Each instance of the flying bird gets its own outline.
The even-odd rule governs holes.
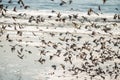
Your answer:
[[[59,5],[61,6],[65,4],[66,4],[66,2],[62,0],[61,1],[61,3]]]
[[[72,2],[72,0],[69,0],[69,4],[73,3]]]
[[[104,3],[108,0],[103,0],[103,4],[106,4]]]
[[[100,12],[101,10],[101,8],[99,4],[98,9]]]
[[[16,7],[14,7],[13,11],[16,12],[17,12]]]
[[[9,0],[8,3],[12,3],[12,0]]]

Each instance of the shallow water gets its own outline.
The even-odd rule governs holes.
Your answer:
[[[85,1],[81,0],[73,0],[73,3],[69,5],[69,2],[68,1],[70,0],[64,0],[68,3],[65,5],[61,6],[59,6],[61,0],[53,0],[55,1],[47,0],[24,0],[25,4],[30,6],[31,7],[30,10],[58,10],[67,11],[71,10],[72,7],[74,11],[86,12],[89,8],[93,8],[95,11],[99,12],[98,9],[98,5],[100,5],[102,10],[102,12],[107,13],[120,13],[120,5],[119,7],[120,3],[120,0],[107,0],[106,4],[103,4],[102,0],[83,0]],[[4,0],[3,3],[10,6],[8,7],[11,8],[14,6],[17,6],[17,8],[21,8],[17,5],[17,2],[16,4],[17,0],[13,0],[13,3],[9,4],[6,2],[9,0]],[[118,10],[115,10],[115,8],[118,8]]]

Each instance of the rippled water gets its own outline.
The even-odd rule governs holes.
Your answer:
[[[120,13],[120,5],[119,7],[120,3],[120,0],[107,0],[106,4],[103,4],[102,0],[73,0],[73,3],[69,5],[68,1],[70,0],[63,0],[67,2],[67,4],[62,6],[59,6],[59,5],[61,1],[62,0],[53,0],[55,1],[47,0],[24,0],[25,3],[31,7],[30,10],[57,10],[68,11],[72,8],[74,9],[72,10],[78,11],[85,12],[90,8],[92,8],[96,11],[98,11],[98,5],[100,5],[102,10],[102,12],[107,13]],[[10,6],[10,7],[17,6],[18,9],[20,7],[18,6],[17,5],[17,0],[13,0],[13,3],[12,4],[8,4],[7,1],[9,0],[3,0],[3,3]],[[118,10],[115,10],[115,8],[118,8]]]

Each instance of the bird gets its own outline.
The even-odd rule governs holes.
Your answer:
[[[49,60],[52,60],[53,56],[51,56],[53,55],[49,56]]]
[[[12,52],[15,51],[16,48],[14,47],[17,45],[13,46],[12,45],[11,50]]]
[[[65,65],[64,64],[60,64],[63,69],[64,71],[65,69]]]
[[[9,34],[7,34],[6,39],[7,40],[9,40]]]
[[[61,6],[65,4],[66,4],[66,2],[62,0],[61,1],[61,3],[59,5]]]
[[[8,3],[12,3],[12,0],[9,0]]]
[[[58,19],[59,18],[61,17],[61,13],[59,12],[57,15]]]
[[[16,7],[16,5],[13,9],[14,12],[17,12]]]
[[[114,9],[118,11],[120,9],[116,8]]]
[[[24,2],[22,1],[24,0],[19,0],[18,3],[18,4],[22,4],[22,6],[25,6]]]
[[[118,17],[116,13],[113,18],[114,19],[118,19],[116,18]]]
[[[103,4],[105,4],[107,0],[103,0]]]
[[[2,16],[6,17],[4,16],[6,16],[4,12],[2,10]]]
[[[21,53],[18,49],[17,52],[20,56],[21,54]]]
[[[55,71],[56,69],[56,65],[52,65],[52,67]]]
[[[27,9],[31,7],[27,5],[23,7],[25,8],[23,9]]]
[[[13,20],[17,21],[16,20],[16,18],[18,17],[12,16]]]
[[[73,14],[73,18],[76,19],[78,18],[78,14]]]
[[[73,26],[73,27],[78,28],[79,25],[75,22],[72,22]]]
[[[88,15],[91,15],[91,12],[93,12],[92,8],[89,8],[88,13]]]
[[[17,31],[17,35],[22,36],[22,31]]]
[[[23,59],[24,55],[19,56],[21,55],[16,55],[21,59]]]
[[[69,4],[70,4],[74,1],[71,0],[69,0]]]
[[[100,12],[101,10],[101,8],[99,4],[98,9]]]
[[[44,62],[47,60],[43,59],[42,58],[42,57],[37,61],[40,62],[42,65],[43,63]]]

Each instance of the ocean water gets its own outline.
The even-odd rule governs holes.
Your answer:
[[[101,7],[102,12],[101,10],[101,12],[106,13],[120,13],[120,0],[107,0],[105,4],[103,4],[102,0],[73,0],[72,4],[69,4],[69,0],[63,0],[67,2],[68,3],[62,6],[59,5],[61,1],[62,0],[53,0],[55,1],[47,0],[24,0],[25,4],[30,6],[30,9],[28,10],[57,10],[66,11],[70,11],[71,9],[71,8],[75,11],[85,12],[90,8],[91,8],[95,11],[100,12],[99,10],[98,9],[99,4]],[[3,0],[3,1],[2,3],[9,6],[9,9],[12,9],[15,5],[18,9],[23,10],[20,8],[21,7],[17,5],[17,1],[19,0],[11,0],[14,2],[10,4],[6,3],[10,0]],[[115,9],[117,8],[118,10]]]

